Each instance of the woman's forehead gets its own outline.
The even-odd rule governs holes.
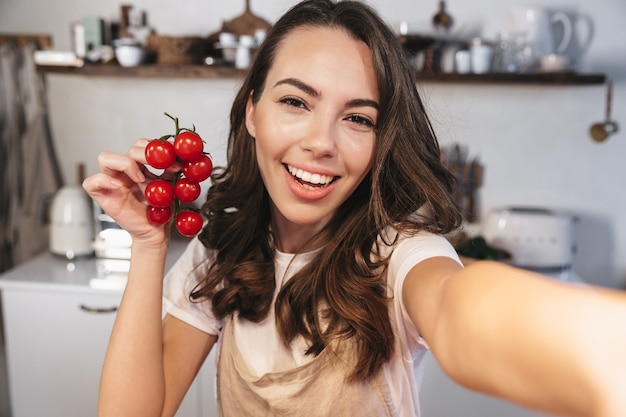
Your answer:
[[[305,26],[293,30],[282,40],[277,49],[268,76],[268,86],[272,85],[272,79],[288,76],[293,77],[302,77],[322,80],[325,75],[327,79],[344,80],[349,83],[351,79],[353,84],[366,84],[367,89],[377,90],[375,71],[371,52],[365,43],[357,39],[344,29],[340,28],[321,26]]]

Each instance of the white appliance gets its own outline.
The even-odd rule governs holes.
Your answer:
[[[511,254],[511,264],[522,268],[553,273],[570,270],[576,251],[573,234],[573,228],[576,218],[571,214],[540,207],[509,207],[491,211],[486,217],[483,227],[483,235],[486,241],[492,246],[506,251]]]
[[[93,245],[94,233],[91,200],[81,186],[63,186],[53,197],[50,210],[50,223],[49,250],[54,254],[63,256],[69,259],[85,256],[91,256],[94,252]]]

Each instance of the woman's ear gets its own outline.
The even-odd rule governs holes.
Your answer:
[[[246,128],[249,134],[254,138],[256,137],[255,114],[255,107],[252,98],[254,92],[250,92],[247,102],[246,107],[246,116],[245,120]]]

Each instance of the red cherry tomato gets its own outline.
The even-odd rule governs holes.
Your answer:
[[[204,143],[200,136],[196,133],[188,130],[183,130],[174,138],[174,149],[177,156],[184,161],[194,161],[199,159],[203,155]]]
[[[170,207],[160,207],[148,206],[146,213],[147,218],[150,223],[156,225],[160,225],[166,223],[170,219],[172,215],[172,211]]]
[[[199,183],[191,181],[186,178],[180,178],[176,183],[174,187],[175,192],[175,196],[182,202],[192,202],[198,198],[201,192],[201,187]]]
[[[211,159],[208,155],[203,154],[198,160],[184,163],[182,169],[184,176],[189,180],[195,182],[201,182],[207,179],[211,174],[213,168],[213,164]]]
[[[199,233],[202,228],[202,216],[198,212],[191,210],[183,210],[176,216],[176,227],[178,231],[181,235],[189,237],[194,236]]]
[[[145,155],[147,163],[151,166],[158,169],[163,169],[167,168],[173,164],[176,158],[175,148],[173,144],[166,140],[156,139],[150,141],[145,148]]]
[[[149,205],[162,208],[170,206],[172,204],[174,197],[174,187],[168,182],[164,180],[158,179],[153,181],[152,181],[147,185],[144,193],[147,201]]]

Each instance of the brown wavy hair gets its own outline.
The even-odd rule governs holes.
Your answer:
[[[386,290],[385,269],[388,260],[378,255],[377,238],[388,225],[409,234],[422,230],[438,233],[448,233],[460,225],[461,216],[451,196],[454,180],[440,162],[439,146],[421,100],[417,93],[411,69],[396,36],[370,7],[357,1],[308,0],[295,5],[270,29],[234,101],[230,115],[230,128],[226,167],[216,171],[202,209],[209,222],[198,237],[206,247],[214,250],[215,256],[204,279],[190,296],[195,300],[210,298],[216,315],[223,317],[237,311],[241,318],[258,322],[267,316],[275,292],[274,259],[275,248],[270,226],[271,217],[269,196],[261,179],[256,159],[254,143],[245,126],[246,103],[251,93],[253,102],[258,102],[277,51],[290,32],[300,27],[324,27],[340,29],[366,44],[371,52],[377,78],[380,104],[373,167],[361,184],[338,210],[324,231],[325,243],[314,260],[301,270],[280,289],[275,306],[277,328],[285,345],[301,335],[308,341],[308,354],[317,355],[334,340],[349,338],[356,344],[357,362],[349,379],[361,382],[374,375],[393,354],[394,339],[389,317],[389,297]],[[411,216],[420,209],[420,217]]]

